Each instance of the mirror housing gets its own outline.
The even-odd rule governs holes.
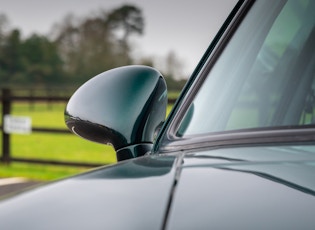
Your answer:
[[[118,161],[143,155],[152,149],[155,136],[165,120],[167,103],[167,89],[165,81],[161,73],[151,67],[143,66],[126,66],[110,70],[102,73],[89,80],[84,84],[73,94],[68,103],[65,110],[65,121],[68,128],[74,133],[88,140],[100,143],[112,145],[116,152]]]

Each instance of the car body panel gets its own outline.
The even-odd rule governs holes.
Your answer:
[[[161,229],[164,219],[165,211],[168,205],[169,195],[173,185],[174,175],[174,163],[176,158],[172,156],[157,157],[144,157],[130,161],[122,162],[115,166],[101,168],[79,176],[67,179],[41,187],[0,202],[0,209],[1,229],[90,229]]]
[[[301,147],[275,146],[268,147],[250,147],[219,149],[207,151],[198,151],[186,155],[183,159],[181,174],[172,203],[167,229],[314,229],[315,223],[314,217],[315,207],[315,156],[313,152],[314,146],[307,151],[302,151]]]
[[[103,167],[87,173],[44,186],[0,202],[0,228],[10,229],[150,229],[315,229],[315,107],[315,95],[311,93],[309,101],[305,92],[313,90],[310,83],[314,68],[314,58],[308,58],[313,52],[312,42],[315,35],[314,28],[303,44],[301,54],[307,51],[305,56],[297,56],[297,62],[284,70],[291,73],[279,75],[276,70],[270,79],[288,76],[293,78],[283,78],[285,83],[291,84],[280,97],[276,94],[270,99],[280,99],[279,104],[271,103],[272,112],[278,110],[277,104],[282,108],[291,108],[274,113],[275,120],[261,126],[255,125],[247,127],[246,123],[261,110],[254,110],[255,113],[240,113],[239,116],[245,124],[234,129],[207,129],[206,123],[217,124],[222,117],[225,122],[225,110],[231,112],[236,94],[225,88],[226,96],[222,101],[217,96],[227,84],[232,89],[242,86],[243,77],[248,77],[251,69],[243,69],[241,63],[247,64],[259,54],[260,46],[251,42],[258,38],[259,44],[263,44],[263,40],[286,1],[257,1],[245,0],[239,2],[204,55],[157,136],[150,132],[150,140],[145,139],[123,145],[135,157],[146,154],[138,158],[124,161],[109,167]],[[196,105],[194,99],[206,84],[206,80],[212,78],[208,74],[232,43],[233,36],[238,32],[243,19],[252,25],[250,32],[246,24],[240,32],[243,36],[237,40],[245,43],[241,46],[235,45],[236,54],[229,51],[227,57],[234,68],[227,64],[220,66],[227,73],[216,75],[222,83],[219,87],[204,88],[206,92],[215,92],[212,102],[227,101],[214,109],[207,96],[200,98],[207,103],[199,103],[201,118],[196,117],[193,123],[201,129],[185,134],[185,130],[191,119],[190,113]],[[313,1],[292,1],[287,16],[298,9],[296,17],[305,16],[315,19],[312,9],[315,5]],[[295,101],[291,99],[298,81],[302,79],[305,69],[302,64],[307,64],[306,80],[301,86],[299,96]],[[269,77],[272,56],[267,56],[262,62],[269,68],[263,68]],[[297,116],[291,117],[298,122],[281,124],[291,112]],[[309,123],[301,122],[301,117],[297,115],[301,110],[308,116]],[[134,117],[140,126],[146,123],[146,119]],[[133,133],[129,124],[120,130]],[[258,10],[251,13],[251,19],[245,18],[256,5]],[[209,120],[208,116],[217,113],[218,119]],[[287,62],[278,62],[280,70]],[[91,137],[96,134],[90,130],[86,134]],[[258,101],[251,101],[250,105],[256,106]],[[267,114],[263,113],[259,118],[266,118]],[[255,99],[257,95],[253,94],[249,99]],[[120,123],[115,120],[109,121],[119,125]],[[301,34],[296,30],[297,38]],[[268,86],[264,92],[268,95]],[[298,105],[299,111],[292,105]]]
[[[245,146],[230,148],[200,149],[157,156],[145,156],[133,160],[120,162],[115,166],[103,167],[84,174],[47,185],[0,202],[0,212],[1,226],[5,229],[42,229],[44,225],[46,229],[101,229],[105,226],[111,229],[228,229],[277,228],[312,229],[315,224],[313,216],[315,209],[315,181],[313,176],[315,172],[315,162],[314,145],[271,145],[269,146]]]

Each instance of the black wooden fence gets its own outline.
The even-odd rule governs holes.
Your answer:
[[[13,95],[12,90],[7,88],[3,88],[5,89],[1,89],[1,96],[0,96],[2,108],[2,126],[0,126],[2,133],[2,148],[1,152],[0,159],[3,163],[8,164],[11,162],[21,162],[41,164],[48,164],[70,166],[89,167],[93,167],[100,166],[100,164],[93,163],[79,162],[70,162],[50,160],[34,159],[21,158],[13,157],[10,150],[11,142],[10,134],[5,132],[4,131],[4,119],[5,115],[10,115],[11,113],[12,104],[15,102],[27,102],[31,103],[36,102],[49,102],[47,103],[56,102],[67,102],[70,98],[67,96],[55,96],[51,95],[37,96],[30,94],[26,96]],[[32,127],[32,132],[58,133],[71,134],[69,130],[65,129],[49,128],[42,128],[38,127],[36,128]]]
[[[11,142],[10,134],[5,132],[4,131],[4,119],[5,115],[10,115],[11,113],[12,104],[15,102],[26,102],[30,103],[41,102],[45,102],[49,103],[54,102],[66,102],[69,100],[69,96],[62,96],[46,95],[42,96],[29,94],[27,96],[23,95],[13,95],[13,90],[7,88],[1,89],[1,96],[0,96],[2,108],[2,125],[0,127],[2,134],[2,148],[1,152],[0,159],[3,163],[8,164],[11,162],[21,162],[41,164],[48,164],[69,166],[90,167],[96,167],[101,165],[95,163],[77,162],[70,162],[50,160],[34,159],[21,158],[13,157],[10,150]],[[32,127],[32,132],[54,133],[58,133],[71,134],[69,130],[65,129]],[[175,99],[169,99],[169,103],[172,104],[175,102]]]

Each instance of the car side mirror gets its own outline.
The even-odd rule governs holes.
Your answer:
[[[153,143],[159,129],[162,125],[166,116],[167,98],[167,89],[165,81],[162,75],[156,70],[150,67],[142,66],[126,66],[107,71],[100,74],[91,79],[84,84],[73,94],[68,103],[65,110],[65,122],[69,129],[74,133],[84,138],[95,142],[112,145],[116,152],[118,161],[143,155],[152,149]]]

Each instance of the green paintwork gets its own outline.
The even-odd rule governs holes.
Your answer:
[[[4,199],[0,200],[0,215],[1,229],[159,229],[167,230],[198,229],[315,229],[315,146],[314,125],[279,127],[260,129],[230,130],[226,133],[220,132],[192,134],[185,135],[194,116],[203,107],[207,110],[202,114],[204,118],[196,121],[195,125],[202,128],[209,121],[208,117],[215,111],[207,111],[213,104],[204,96],[204,103],[198,104],[192,99],[201,92],[199,86],[207,84],[203,77],[210,77],[206,72],[225,52],[230,50],[228,45],[232,44],[234,30],[239,31],[242,27],[238,20],[242,19],[255,26],[251,29],[245,26],[243,31],[248,39],[242,39],[252,52],[258,47],[249,45],[251,40],[266,38],[258,32],[267,28],[263,19],[272,16],[267,22],[273,22],[278,15],[273,15],[284,6],[282,1],[266,1],[241,0],[231,15],[220,34],[205,55],[191,80],[186,86],[157,137],[154,136],[164,119],[166,103],[166,88],[165,83],[159,72],[149,67],[131,66],[116,69],[102,73],[89,81],[78,90],[71,99],[66,110],[66,122],[71,130],[81,136],[93,141],[113,144],[120,159],[136,157],[107,167],[103,167]],[[314,55],[307,59],[299,53],[296,66],[290,61],[290,68],[285,68],[285,73],[292,68],[298,67],[291,73],[295,80],[301,80],[303,87],[299,87],[305,97],[307,82],[302,77],[304,70],[310,76],[314,76]],[[229,86],[237,87],[249,71],[242,71],[241,64],[232,69],[230,65],[223,65],[221,69],[227,69],[228,73],[218,76],[222,87]],[[314,13],[315,1],[309,1],[311,7],[306,7],[308,2],[303,0],[292,0],[289,11],[298,10],[297,16],[315,21]],[[232,53],[229,57],[233,64],[240,62],[248,64],[252,61],[244,58],[248,52],[241,46],[235,46],[243,52]],[[296,103],[300,109],[311,106],[305,110],[314,119],[314,88],[312,93],[306,103]],[[274,78],[269,78],[267,72],[259,76],[273,80],[279,77],[280,69],[276,68]],[[314,54],[312,43],[308,43],[304,50],[309,54]],[[221,91],[221,87],[208,87],[205,92]],[[238,68],[241,72],[241,79],[233,84]],[[236,97],[232,91],[225,90],[232,102]],[[314,42],[315,29],[313,27],[309,41]],[[310,18],[299,10],[307,8]],[[312,65],[305,69],[300,68],[310,61]],[[293,98],[289,95],[283,99],[288,102]],[[227,104],[223,103],[223,107],[229,111]],[[286,103],[279,107],[291,107]],[[180,124],[182,124],[179,134],[177,132]],[[293,87],[289,94],[294,95]],[[256,7],[258,12],[250,11]],[[256,16],[252,20],[248,15]],[[244,89],[250,89],[247,84]]]
[[[100,168],[82,175],[60,181],[57,183],[51,183],[16,196],[12,199],[6,199],[0,202],[0,210],[1,230],[25,229],[34,230],[40,230],[105,229],[143,229],[158,230],[162,229],[162,225],[175,172],[174,167],[175,156],[164,156],[160,157],[148,156],[138,158],[121,162],[112,166]]]
[[[167,102],[167,90],[165,81],[161,74],[153,68],[142,66],[126,66],[107,71],[98,75],[87,82],[76,91],[69,101],[65,113],[66,123],[70,130],[76,134],[91,141],[112,145],[116,150],[118,160],[130,158],[142,155],[151,149],[155,134],[164,121],[166,112]],[[141,150],[136,152],[130,151],[134,145]]]

